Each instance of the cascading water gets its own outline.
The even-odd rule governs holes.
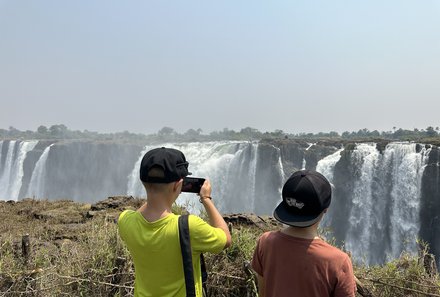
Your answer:
[[[420,206],[421,180],[428,156],[430,150],[423,147],[418,153],[416,144],[398,144],[394,143],[387,146],[384,156],[385,159],[391,159],[392,181],[390,217],[391,249],[391,258],[397,257],[402,250],[409,250],[415,252],[417,248],[416,243],[414,239],[417,238],[420,227],[420,220],[419,220]]]
[[[317,170],[321,172],[328,177],[331,182],[335,180],[334,174],[338,174],[336,182],[332,202],[328,216],[325,220],[325,225],[338,230],[336,234],[339,243],[345,243],[345,248],[353,253],[353,259],[371,264],[383,263],[383,261],[398,257],[402,251],[417,252],[416,240],[420,228],[419,221],[421,179],[429,150],[423,147],[417,151],[417,144],[409,143],[389,143],[381,154],[376,148],[376,144],[357,144],[346,159],[333,162],[327,160],[336,160],[335,154],[318,162]],[[334,169],[339,165],[339,171],[335,173]]]
[[[25,141],[21,142],[11,141],[9,144],[8,153],[4,170],[2,176],[0,180],[0,197],[5,197],[12,200],[17,200],[22,185],[23,171],[23,163],[25,159],[28,152],[34,149],[38,142],[39,141]],[[16,145],[18,145],[17,151],[15,151]]]
[[[231,211],[234,209],[240,209],[240,211],[254,211],[255,177],[258,143],[226,142],[210,142],[204,143],[164,144],[156,147],[162,146],[181,150],[185,155],[189,163],[189,170],[192,174],[192,176],[208,178],[211,182],[212,186],[212,196],[217,198],[216,205],[225,211]],[[139,180],[139,168],[143,155],[148,151],[155,147],[151,146],[146,146],[140,154],[128,178],[128,194],[135,196],[145,196],[145,192]],[[182,193],[179,197],[177,202],[185,205],[192,210],[198,210],[199,206],[193,202],[197,201],[194,194]]]
[[[351,144],[344,149],[338,149],[332,144],[317,143],[305,148],[302,143],[290,142],[241,142],[167,143],[153,146],[110,142],[78,141],[61,141],[51,145],[34,141],[4,140],[0,142],[0,199],[7,200],[29,197],[56,199],[65,198],[88,203],[99,201],[109,196],[127,194],[145,198],[145,191],[139,180],[139,165],[145,152],[155,147],[167,146],[181,150],[186,156],[193,176],[210,178],[212,185],[212,197],[222,213],[252,212],[261,215],[271,215],[274,208],[281,200],[281,187],[290,173],[301,168],[314,168],[328,178],[333,188],[332,204],[322,223],[323,227],[331,228],[337,244],[342,245],[351,252],[355,261],[364,261],[368,264],[378,264],[399,256],[402,251],[416,252],[416,237],[428,240],[438,258],[440,254],[438,219],[439,208],[440,149],[412,143],[390,143],[386,146],[371,143]],[[187,205],[190,211],[198,212],[201,206],[194,194],[182,193],[177,200],[179,204]],[[306,151],[307,164],[304,157]]]
[[[334,172],[334,168],[337,162],[340,160],[343,149],[338,150],[332,154],[322,159],[317,163],[316,170],[317,171],[323,175],[328,179],[332,186],[333,189],[334,187],[334,183],[333,178]],[[330,216],[333,209],[333,206],[331,206],[330,211],[328,215],[324,215],[321,225],[322,227],[327,228],[331,228],[329,220],[329,216]]]
[[[373,229],[373,222],[376,218],[375,214],[367,210],[373,210],[373,195],[372,197],[373,180],[377,166],[381,156],[374,143],[372,144],[365,143],[358,144],[353,152],[352,157],[353,165],[359,169],[359,178],[355,181],[354,186],[351,213],[349,217],[350,224],[346,236],[346,248],[351,251],[356,259],[362,259],[363,256],[369,254],[369,250],[370,236]]]
[[[2,173],[0,177],[0,197],[3,199],[11,199],[8,192],[11,179],[12,171],[13,171],[14,155],[14,151],[15,145],[17,141],[13,140],[9,142],[7,151],[6,152],[6,157],[3,168]]]
[[[156,148],[152,146],[146,146],[141,152],[139,156],[139,157],[134,165],[133,169],[127,178],[128,178],[127,189],[127,194],[133,196],[142,197],[140,196],[145,196],[144,189],[139,179],[139,170],[142,159],[145,153],[154,148]]]
[[[54,145],[52,144],[45,148],[45,149],[36,164],[31,177],[28,189],[27,196],[28,197],[42,198],[46,196],[44,189],[44,184],[46,176],[46,164],[49,154],[50,148]]]
[[[340,160],[343,149],[339,149],[334,153],[318,161],[317,165],[316,170],[322,174],[328,179],[330,183],[333,183],[334,165]]]
[[[306,161],[305,157],[303,157],[302,168],[301,168],[302,170],[306,169]],[[316,143],[311,143],[307,144],[310,145],[304,150],[307,151],[314,145],[316,145]]]
[[[3,145],[3,141],[0,141],[0,179],[1,179],[3,171],[2,160],[2,155]]]

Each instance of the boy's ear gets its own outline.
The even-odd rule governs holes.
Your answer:
[[[180,180],[174,183],[173,189],[174,191],[178,191],[181,192],[181,190],[183,183],[183,179],[180,179]]]

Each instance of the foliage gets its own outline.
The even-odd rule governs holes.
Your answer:
[[[420,297],[425,296],[440,296],[440,279],[438,274],[427,271],[423,261],[423,257],[416,257],[403,252],[400,258],[392,261],[382,266],[366,267],[357,267],[355,272],[358,278],[363,282],[368,285],[374,296],[383,297],[406,296]]]
[[[110,208],[91,212],[91,205],[85,205],[66,200],[53,202],[28,199],[24,201],[13,203],[0,201],[0,283],[0,296],[133,296],[134,284],[134,270],[131,258],[117,231],[116,219],[122,209],[139,207],[144,201],[131,198],[129,204],[116,209]],[[232,228],[232,247],[216,255],[205,253],[209,276],[207,285],[209,296],[257,296],[256,281],[249,265],[257,239],[263,231],[254,225],[241,225],[235,224]],[[384,265],[371,267],[355,266],[355,274],[374,297],[414,296],[440,296],[440,279],[438,274],[427,271],[422,260],[427,253],[427,248],[423,248],[419,257],[404,254],[398,259]],[[29,257],[22,254],[21,235],[30,234],[31,247]],[[179,213],[185,210],[175,205],[174,210]],[[323,230],[322,234],[329,235],[328,231]]]
[[[430,126],[425,129],[403,130],[405,129],[393,127],[393,131],[370,131],[366,128],[351,132],[346,131],[341,134],[335,131],[314,133],[300,133],[296,134],[288,133],[278,129],[271,132],[263,132],[251,127],[246,127],[238,131],[236,131],[225,128],[221,131],[214,131],[208,134],[203,134],[203,129],[190,129],[183,133],[179,133],[170,127],[163,127],[157,133],[151,134],[137,134],[126,131],[114,133],[99,133],[86,130],[82,131],[77,131],[70,130],[63,124],[48,126],[40,125],[36,131],[21,131],[13,127],[9,127],[9,129],[0,129],[0,139],[78,139],[107,140],[131,142],[148,142],[152,143],[169,142],[213,141],[230,140],[248,141],[266,139],[295,139],[318,140],[322,139],[341,140],[348,140],[355,141],[360,139],[365,140],[374,140],[378,139],[408,141],[416,141],[430,143],[440,143],[440,138],[439,134],[440,128]],[[428,139],[432,142],[423,141]]]

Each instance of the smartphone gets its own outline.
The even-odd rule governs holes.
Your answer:
[[[184,177],[183,179],[182,192],[199,193],[200,193],[201,188],[204,183],[205,179],[204,178],[190,177]]]

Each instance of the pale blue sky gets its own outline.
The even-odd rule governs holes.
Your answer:
[[[113,132],[127,130],[132,132],[153,133],[167,125],[182,133],[191,127],[208,132],[225,128],[237,130],[249,126],[264,132],[280,129],[290,133],[368,129],[391,130],[393,126],[409,129],[440,125],[440,0],[296,1],[93,1],[89,0],[61,1],[28,1],[0,0],[0,128],[16,127],[21,130],[35,130],[40,125],[65,124],[71,129]]]

